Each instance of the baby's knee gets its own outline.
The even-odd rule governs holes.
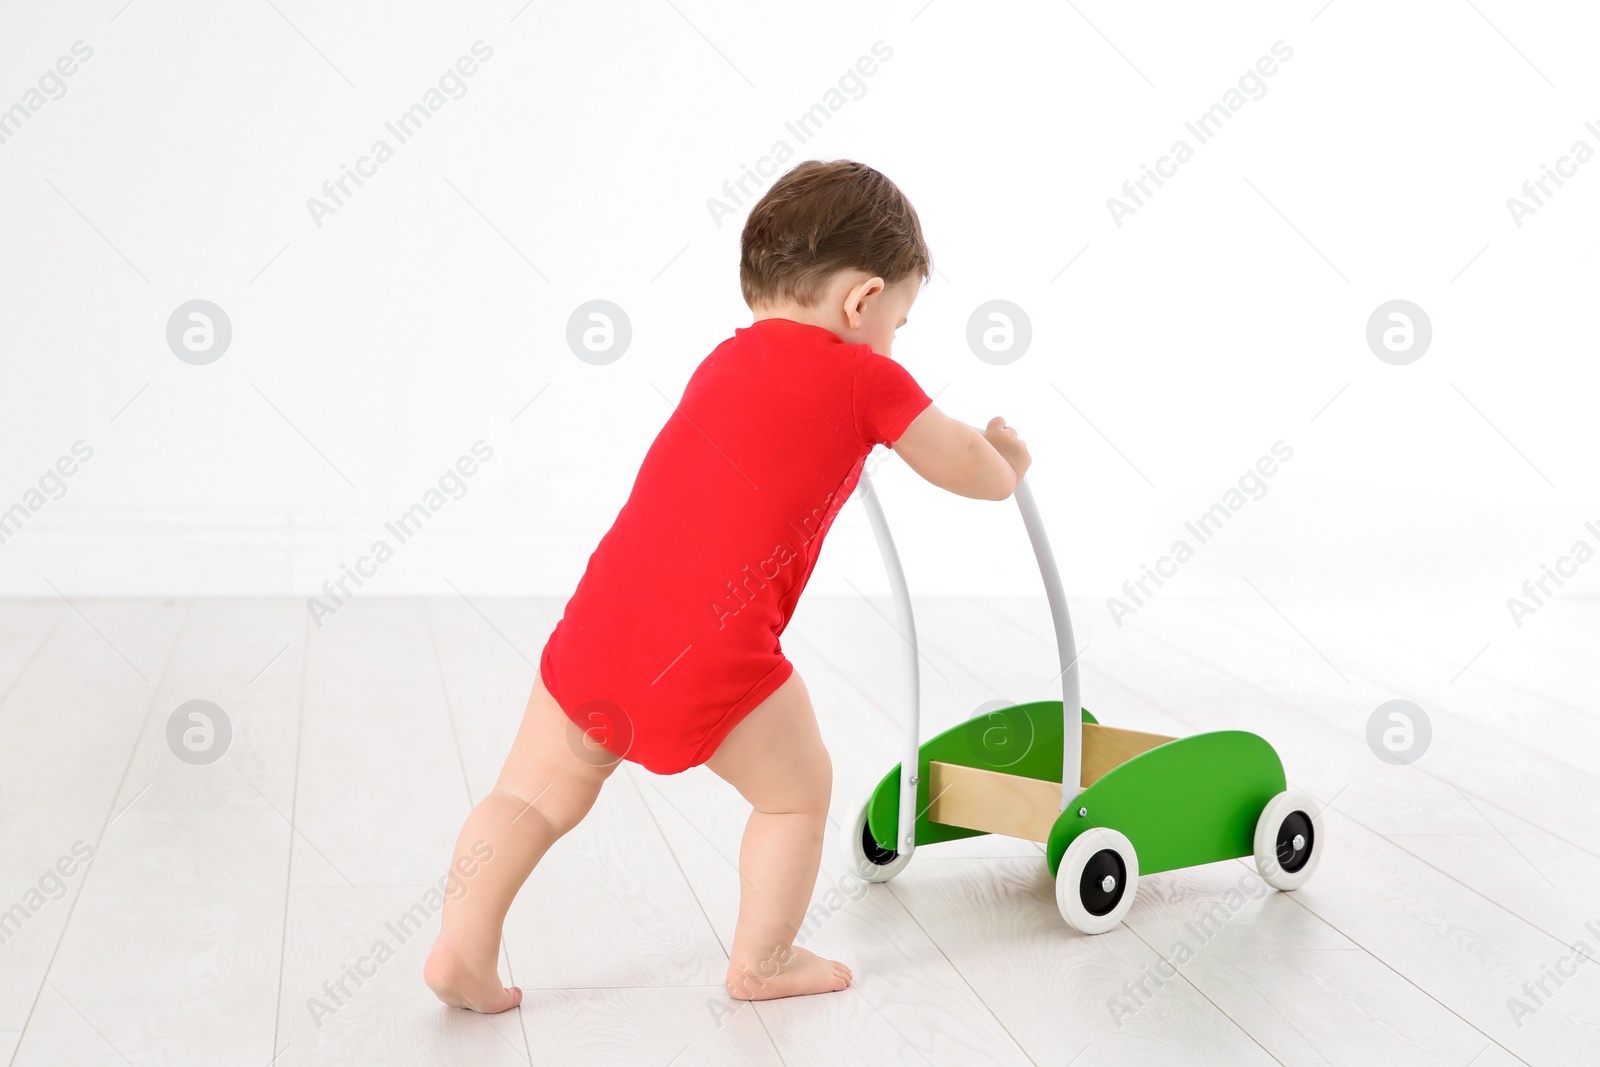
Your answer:
[[[797,754],[787,761],[791,776],[782,785],[767,791],[767,795],[758,798],[753,806],[758,810],[771,813],[808,814],[825,819],[831,800],[833,773],[831,758],[825,748],[819,748],[813,753]]]
[[[563,835],[581,822],[597,798],[598,789],[589,789],[586,784],[559,780],[552,776],[522,779],[502,776],[493,790],[501,799],[502,810],[516,812],[511,818],[512,823],[532,825],[535,820],[546,821],[558,835]]]
[[[821,809],[825,814],[831,801],[833,778],[833,768],[830,754],[825,747],[819,747],[820,757],[813,787],[816,791],[815,798],[819,803]]]

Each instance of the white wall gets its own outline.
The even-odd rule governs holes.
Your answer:
[[[800,158],[854,156],[889,173],[917,204],[938,268],[895,351],[944,408],[976,424],[1003,413],[1033,447],[1036,488],[1074,592],[1104,602],[1280,439],[1295,454],[1162,593],[1303,596],[1454,598],[1504,623],[1506,599],[1600,520],[1594,473],[1596,231],[1600,161],[1588,163],[1519,228],[1506,201],[1580,139],[1600,150],[1600,77],[1589,55],[1600,19],[1585,5],[1303,3],[1230,6],[904,3],[807,5],[805,15],[702,0],[605,5],[178,4],[8,5],[0,9],[0,107],[11,107],[79,40],[94,53],[0,148],[0,361],[0,509],[12,506],[80,439],[94,454],[0,549],[0,594],[310,593],[356,558],[477,440],[494,448],[467,488],[368,582],[364,592],[569,593],[689,373],[747,315],[736,286],[739,213],[718,226],[706,202],[784,138]],[[944,498],[890,459],[882,483],[918,591],[1031,591],[1035,580],[1012,507]],[[480,39],[494,54],[336,213],[315,224],[306,202],[358,156]],[[568,314],[595,297],[621,304],[634,326],[632,347],[613,365],[589,366],[566,349]],[[1380,362],[1363,337],[1372,310],[1394,297],[1421,304],[1434,325],[1430,350],[1406,367]],[[993,367],[967,349],[966,321],[978,304],[998,297],[1026,309],[1034,340],[1018,362]],[[232,320],[231,348],[205,367],[176,359],[164,337],[172,310],[195,297],[217,302]],[[812,588],[883,587],[863,513],[852,503],[839,522]],[[1204,145],[1184,129],[1280,40],[1294,53]],[[803,146],[786,129],[880,41],[892,54]],[[1142,208],[1116,226],[1106,201],[1183,136],[1196,151]],[[1596,562],[1563,595],[1596,591]]]

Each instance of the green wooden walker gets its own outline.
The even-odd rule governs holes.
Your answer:
[[[1311,877],[1325,844],[1323,821],[1313,797],[1287,787],[1282,763],[1269,742],[1250,732],[1228,730],[1175,738],[1101,725],[1081,704],[1075,643],[1056,565],[1026,478],[1014,493],[1043,577],[1058,643],[1063,699],[1034,701],[989,712],[919,743],[920,696],[918,654],[909,592],[887,522],[867,472],[862,471],[862,495],[888,574],[902,638],[907,688],[907,741],[902,762],[884,775],[845,830],[852,868],[868,881],[886,882],[904,870],[917,847],[991,832],[1043,843],[1060,910],[1068,924],[1087,935],[1108,931],[1121,922],[1133,904],[1139,876],[1251,855],[1263,880],[1278,890],[1294,890]],[[1068,725],[1065,708],[1081,709]]]

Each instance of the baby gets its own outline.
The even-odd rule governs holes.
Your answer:
[[[624,757],[662,775],[705,764],[752,805],[740,852],[741,901],[725,983],[730,998],[756,1000],[841,990],[852,980],[848,966],[793,946],[817,878],[833,772],[806,687],[779,644],[837,511],[852,494],[873,445],[887,445],[924,479],[965,497],[998,501],[1009,497],[1032,460],[1015,430],[996,416],[983,433],[943,413],[889,354],[932,263],[917,215],[899,188],[872,167],[843,160],[803,162],[781,177],[752,209],[742,234],[739,280],[755,319],[703,359],[644,458],[630,495],[596,550],[544,648],[522,722],[494,789],[470,812],[450,865],[467,889],[449,898],[423,977],[445,1003],[492,1014],[520,1004],[521,989],[503,987],[496,972],[503,920],[517,891],[549,848],[589,812],[603,783]]]

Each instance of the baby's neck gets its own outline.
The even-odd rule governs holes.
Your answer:
[[[838,333],[844,324],[836,320],[839,316],[830,314],[818,308],[795,304],[767,305],[753,309],[753,321],[759,321],[770,318],[780,318],[820,327]]]

